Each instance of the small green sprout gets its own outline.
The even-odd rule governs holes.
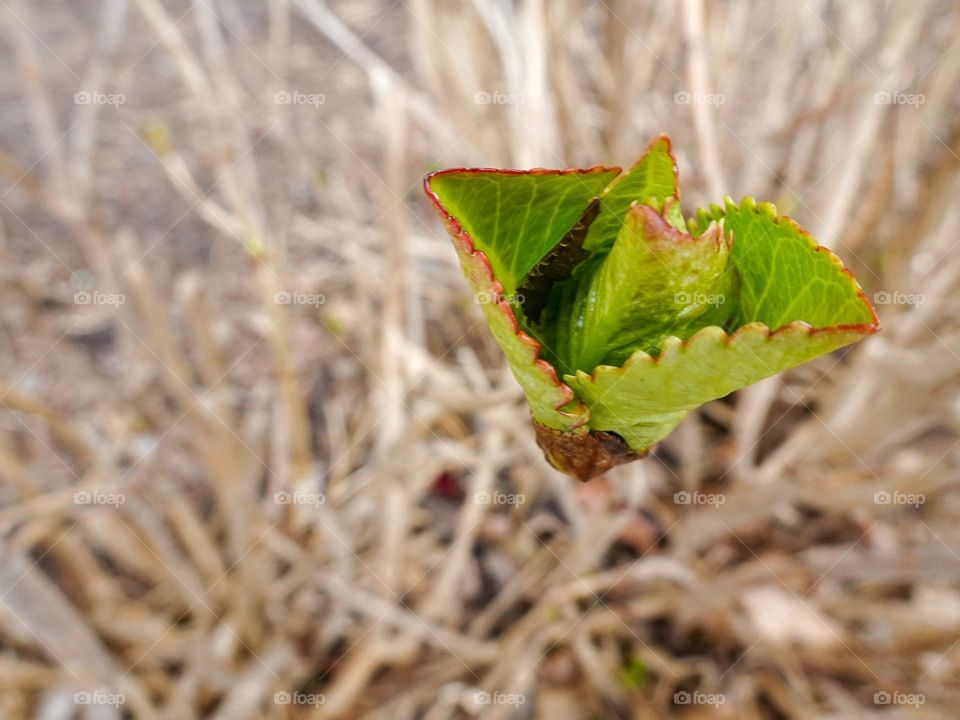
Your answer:
[[[626,659],[620,672],[619,678],[622,686],[629,690],[637,690],[643,687],[647,679],[648,669],[643,659],[639,657],[633,656]]]
[[[583,481],[646,453],[695,408],[752,383],[849,344],[878,330],[878,317],[854,279],[837,258],[772,205],[748,199],[700,210],[685,223],[680,211],[677,168],[668,137],[659,136],[630,170],[611,167],[559,170],[450,169],[429,174],[424,189],[450,231],[466,277],[530,405],[539,443],[551,465]]]

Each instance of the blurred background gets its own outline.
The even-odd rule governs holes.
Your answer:
[[[311,719],[948,718],[960,702],[960,314],[960,6],[953,0],[399,0],[0,0],[0,718]],[[450,242],[422,196],[421,176],[441,167],[629,165],[660,131],[675,140],[685,212],[728,195],[773,201],[844,259],[877,305],[884,328],[875,337],[701,408],[649,457],[582,485],[549,469],[535,444],[526,406],[467,289]]]

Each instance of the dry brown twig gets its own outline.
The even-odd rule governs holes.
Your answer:
[[[886,4],[738,0],[729,3],[493,2],[273,0],[261,8],[232,1],[105,0],[97,9],[8,0],[4,12],[10,110],[0,124],[0,221],[4,231],[0,366],[0,717],[301,718],[847,717],[892,709],[938,718],[956,706],[960,597],[955,481],[960,460],[960,265],[954,244],[960,232],[957,8],[944,0]],[[754,387],[691,416],[655,456],[579,488],[551,471],[540,457],[520,397],[465,290],[449,243],[417,198],[419,177],[433,166],[625,164],[660,130],[675,136],[688,210],[730,192],[775,200],[836,250],[882,298],[883,333],[860,346]],[[121,693],[124,702],[78,706],[74,692]],[[124,298],[114,304],[72,302],[78,289]],[[76,93],[123,95],[125,103],[73,103]],[[677,703],[683,691],[723,696],[724,703]],[[681,91],[723,102],[677,104]],[[678,490],[713,500],[685,505]]]

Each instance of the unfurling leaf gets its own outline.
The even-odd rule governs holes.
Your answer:
[[[583,170],[445,170],[426,176],[425,189],[450,231],[468,282],[482,304],[486,318],[530,404],[539,443],[555,468],[585,480],[621,462],[642,456],[697,406],[860,339],[879,328],[875,312],[841,261],[771,205],[747,200],[698,211],[687,227],[680,213],[676,166],[667,137],[661,135],[629,171],[600,167]]]

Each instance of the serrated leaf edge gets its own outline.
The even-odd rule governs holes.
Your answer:
[[[694,344],[714,340],[730,347],[748,335],[763,334],[767,342],[782,334],[801,334],[805,336],[811,336],[823,333],[853,333],[862,337],[875,333],[879,328],[879,323],[871,324],[844,324],[817,328],[803,321],[793,321],[773,330],[764,324],[759,322],[745,324],[730,335],[718,326],[709,326],[699,330],[686,340],[673,336],[667,338],[660,352],[656,355],[651,355],[641,350],[636,352],[621,366],[600,365],[589,373],[578,371],[573,377],[579,382],[597,383],[598,373],[620,374],[624,373],[636,364],[644,363],[650,366],[657,366],[677,355],[688,352]]]
[[[775,204],[768,202],[757,202],[753,196],[745,196],[738,205],[730,196],[725,196],[723,208],[714,202],[707,207],[696,210],[695,216],[690,218],[688,225],[691,233],[697,236],[704,232],[710,223],[723,219],[729,210],[740,210],[745,208],[757,214],[766,216],[776,224],[783,224],[788,226],[800,236],[806,239],[811,249],[815,252],[826,255],[834,265],[849,281],[857,296],[870,312],[873,322],[860,324],[828,326],[821,329],[837,328],[850,330],[863,327],[865,335],[877,332],[880,328],[880,322],[876,310],[849,269],[845,266],[840,258],[828,248],[819,244],[799,223],[790,216],[778,214]]]

